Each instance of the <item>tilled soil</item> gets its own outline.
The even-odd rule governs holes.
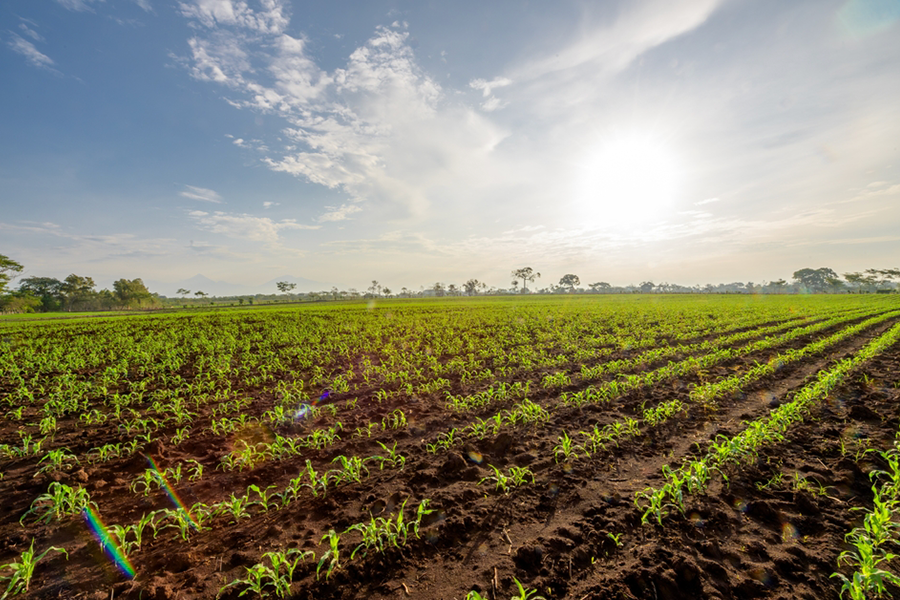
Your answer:
[[[787,441],[768,448],[758,461],[731,469],[702,496],[688,499],[685,514],[672,514],[660,524],[642,525],[634,493],[663,482],[660,469],[702,449],[718,435],[735,435],[746,421],[762,416],[808,382],[812,376],[887,329],[887,323],[834,348],[832,352],[789,367],[711,410],[695,406],[667,423],[592,456],[557,462],[553,449],[561,432],[575,433],[641,412],[640,408],[678,397],[687,401],[691,385],[744,369],[769,356],[747,356],[702,374],[629,394],[609,405],[557,409],[546,424],[519,426],[433,454],[424,449],[437,433],[472,420],[449,413],[440,394],[401,403],[361,402],[352,414],[341,412],[342,441],[287,460],[268,461],[246,472],[216,470],[217,461],[240,439],[260,441],[334,425],[336,417],[322,417],[273,430],[257,424],[224,437],[198,431],[177,447],[158,440],[133,457],[36,475],[39,466],[33,457],[4,462],[0,514],[0,565],[14,560],[36,538],[38,552],[51,545],[66,548],[69,558],[52,552],[38,565],[28,595],[37,598],[87,598],[194,599],[215,597],[223,586],[241,577],[269,551],[296,548],[313,551],[318,559],[326,549],[321,536],[376,517],[396,514],[405,501],[408,520],[421,500],[428,498],[435,511],[424,518],[419,538],[411,534],[404,545],[349,559],[361,536],[349,532],[342,537],[341,564],[329,578],[317,577],[315,559],[298,566],[290,592],[297,598],[464,598],[472,590],[487,598],[508,598],[516,592],[516,580],[547,598],[838,598],[840,585],[834,574],[846,534],[862,520],[856,506],[871,507],[871,472],[883,466],[878,455],[865,449],[889,449],[900,426],[900,346],[876,358],[835,391]],[[377,440],[409,457],[402,471],[368,462],[369,476],[314,497],[308,490],[281,510],[250,507],[251,518],[218,517],[184,541],[169,528],[130,556],[137,573],[133,580],[124,576],[106,556],[80,516],[44,523],[22,517],[52,480],[88,488],[107,524],[133,524],[143,513],[174,506],[162,489],[143,496],[128,489],[152,457],[162,469],[191,458],[207,466],[199,482],[182,481],[173,487],[185,505],[217,502],[252,485],[282,488],[302,470],[307,460],[322,472],[339,456],[385,455]],[[55,442],[79,452],[119,439],[113,426],[97,426],[94,431],[62,432]],[[490,467],[529,467],[535,480],[502,494],[485,478],[494,473]],[[363,437],[351,435],[356,428],[380,419],[396,408],[403,408],[409,426]],[[3,422],[0,440],[18,439],[11,422]],[[541,391],[532,398],[545,406],[555,403],[554,393]],[[222,598],[238,598],[242,586],[224,589]],[[266,400],[261,397],[247,412],[258,417]],[[340,402],[338,394],[324,402]]]

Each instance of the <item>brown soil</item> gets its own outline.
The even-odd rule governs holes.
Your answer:
[[[66,547],[69,559],[52,552],[39,564],[28,595],[37,598],[136,598],[156,600],[214,598],[222,586],[240,577],[268,551],[297,547],[323,553],[322,534],[394,512],[406,498],[408,510],[427,497],[437,511],[425,519],[420,539],[411,536],[405,546],[349,560],[359,534],[342,537],[342,565],[329,580],[316,578],[314,561],[298,567],[291,590],[296,598],[463,598],[473,589],[486,598],[509,598],[516,590],[514,578],[548,598],[838,598],[839,583],[832,577],[846,535],[862,518],[853,506],[871,506],[870,472],[880,466],[876,454],[861,455],[864,448],[889,449],[900,423],[900,346],[877,358],[835,391],[807,423],[793,430],[788,441],[768,449],[758,462],[730,471],[728,486],[718,480],[705,496],[689,499],[686,514],[669,516],[662,525],[641,525],[633,494],[661,482],[660,468],[692,453],[719,434],[734,435],[744,420],[758,418],[805,384],[815,372],[852,353],[888,326],[881,326],[835,349],[832,354],[786,369],[709,413],[697,408],[608,452],[562,464],[553,460],[556,437],[632,415],[643,405],[688,396],[691,379],[662,384],[605,406],[557,410],[547,426],[515,428],[435,454],[426,453],[423,443],[464,420],[447,412],[441,395],[410,401],[362,402],[352,413],[342,412],[343,440],[330,447],[242,472],[215,470],[219,458],[241,437],[271,438],[273,432],[261,426],[224,437],[198,431],[177,447],[158,440],[145,450],[162,468],[192,458],[206,465],[205,476],[197,484],[183,481],[175,487],[185,504],[216,502],[251,485],[284,487],[310,460],[317,470],[328,470],[334,457],[384,454],[376,440],[409,457],[404,470],[370,468],[370,476],[316,498],[307,491],[282,510],[249,509],[254,516],[232,523],[227,516],[212,520],[210,531],[194,532],[186,543],[168,529],[132,555],[137,577],[129,581],[114,567],[78,516],[43,525],[21,517],[53,479],[87,487],[107,524],[130,524],[147,512],[173,505],[161,489],[144,496],[128,490],[132,480],[148,467],[142,455],[35,476],[37,459],[3,460],[0,514],[0,565],[14,560],[36,538],[38,552],[50,545]],[[82,455],[90,448],[122,439],[112,425],[62,431],[54,442]],[[529,466],[537,481],[503,494],[478,481],[492,473],[489,466]],[[410,426],[369,437],[352,437],[354,429],[402,407]],[[300,434],[335,423],[333,416],[278,429],[278,434]],[[702,377],[716,378],[767,358],[755,356],[724,365]],[[14,422],[2,421],[0,437],[7,444],[18,440]],[[544,406],[555,402],[553,393],[534,395]],[[227,589],[222,598],[238,598],[240,586]],[[259,401],[247,412],[261,414]]]

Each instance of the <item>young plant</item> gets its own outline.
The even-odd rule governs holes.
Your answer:
[[[297,549],[290,549],[286,551],[274,552],[268,552],[263,555],[263,561],[268,560],[270,565],[260,562],[251,567],[246,567],[246,579],[237,579],[219,589],[217,597],[221,595],[224,590],[235,585],[243,585],[247,588],[239,595],[241,596],[252,591],[261,596],[266,595],[266,587],[274,587],[274,594],[280,598],[284,598],[290,594],[290,586],[293,579],[293,575],[299,563],[309,557],[315,554],[311,551],[304,551]]]
[[[518,590],[517,594],[511,597],[511,600],[547,600],[542,596],[536,595],[538,590],[529,590],[524,587],[518,579],[513,578]]]
[[[93,504],[88,493],[83,487],[73,488],[59,482],[52,482],[48,488],[48,492],[38,497],[32,504],[29,510],[20,518],[20,524],[29,514],[43,512],[37,522],[48,522],[54,518],[60,521],[63,517],[82,513],[83,509]]]
[[[560,436],[558,438],[558,443],[553,449],[555,457],[555,461],[558,463],[561,457],[568,461],[578,458],[579,454],[578,455],[579,450],[583,451],[583,448],[579,445],[575,444],[573,440],[568,435],[566,431]]]
[[[1,598],[4,599],[11,595],[16,595],[27,592],[37,564],[40,561],[51,551],[59,552],[64,554],[68,561],[68,554],[65,549],[52,546],[36,557],[34,551],[34,539],[32,539],[29,550],[23,552],[17,561],[0,566],[0,571],[12,570],[12,575],[0,577],[0,582],[9,582],[7,587]]]
[[[340,536],[332,528],[322,538],[320,543],[327,540],[329,544],[329,549],[321,556],[317,565],[316,574],[316,579],[319,579],[322,568],[327,564],[326,576],[326,582],[330,577],[332,572],[340,567],[340,552],[339,548]]]
[[[39,464],[47,461],[47,464],[37,471],[38,474],[46,472],[54,472],[71,469],[75,464],[79,464],[78,458],[70,452],[68,448],[62,448],[47,452],[43,458],[39,462]]]

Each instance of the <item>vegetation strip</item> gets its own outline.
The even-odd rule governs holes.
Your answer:
[[[664,465],[662,473],[667,482],[660,488],[649,487],[635,494],[634,504],[642,511],[642,523],[647,524],[652,515],[659,525],[673,507],[684,514],[684,495],[705,492],[714,472],[719,472],[727,479],[724,470],[728,465],[755,458],[760,447],[783,441],[785,432],[797,422],[802,422],[816,404],[823,399],[852,372],[861,365],[900,340],[900,323],[869,343],[852,358],[842,360],[830,369],[819,373],[815,381],[801,389],[790,402],[783,404],[769,413],[766,417],[749,423],[742,432],[730,438],[720,435],[702,459],[687,459],[676,469]]]

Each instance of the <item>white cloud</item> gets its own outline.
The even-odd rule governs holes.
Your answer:
[[[442,88],[421,69],[409,44],[409,32],[379,26],[369,40],[351,53],[345,66],[326,73],[308,56],[305,40],[283,34],[265,35],[247,29],[240,34],[215,28],[208,36],[189,39],[192,56],[185,62],[195,78],[224,84],[238,94],[229,100],[234,106],[277,114],[289,123],[283,132],[287,139],[278,155],[262,146],[256,148],[266,153],[262,161],[272,169],[302,177],[311,182],[346,192],[353,200],[397,206],[410,215],[422,215],[430,204],[431,189],[454,175],[464,177],[463,171],[495,146],[506,134],[465,107],[444,104]],[[503,86],[502,79],[490,82],[492,87]]]
[[[266,217],[257,217],[246,214],[233,214],[221,212],[208,213],[203,211],[192,211],[187,214],[204,230],[225,235],[229,237],[273,244],[279,242],[279,233],[284,230],[300,230],[319,229],[318,225],[306,225],[298,223],[292,219],[276,221]]]
[[[327,222],[340,221],[348,219],[350,215],[360,212],[362,210],[359,206],[343,204],[339,208],[327,207],[326,208],[332,209],[321,215],[317,220],[320,222]]]
[[[31,28],[25,23],[20,23],[19,27],[23,32],[34,40],[40,42],[46,41],[43,36],[42,36]]]
[[[52,72],[59,73],[53,66],[55,63],[51,58],[41,52],[29,41],[14,33],[8,44],[12,50],[25,57],[28,63],[36,67],[48,70]]]
[[[554,53],[528,62],[515,69],[512,76],[517,80],[532,80],[544,77],[549,74],[575,70],[583,66],[596,73],[597,67],[609,72],[616,72],[625,68],[636,58],[648,50],[696,28],[704,23],[724,0],[651,0],[638,3],[628,3],[614,22],[586,29],[580,38]]]
[[[280,206],[280,203],[271,201],[264,201],[263,204],[264,209],[268,209],[274,206]]]
[[[512,80],[505,77],[498,77],[490,81],[483,79],[475,79],[469,83],[469,88],[481,90],[485,99],[481,106],[486,112],[491,112],[500,108],[507,106],[509,102],[505,102],[492,95],[494,89],[508,86],[512,84]]]
[[[152,12],[152,7],[149,0],[133,0],[137,5],[146,12]]]
[[[281,33],[289,22],[289,9],[287,3],[280,0],[259,0],[262,10],[252,10],[244,0],[193,0],[186,2],[179,2],[179,8],[183,16],[199,21],[202,25],[211,28],[222,25],[240,27],[264,33],[273,34]]]
[[[694,203],[694,205],[698,206],[719,202],[721,198],[715,197],[711,197],[713,198],[708,198]]]
[[[56,0],[56,2],[71,11],[93,11],[91,4],[104,2],[106,0]]]
[[[204,188],[189,185],[185,185],[185,190],[178,192],[180,196],[191,199],[196,200],[213,203],[221,203],[222,201],[221,196],[216,192],[212,190]]]

